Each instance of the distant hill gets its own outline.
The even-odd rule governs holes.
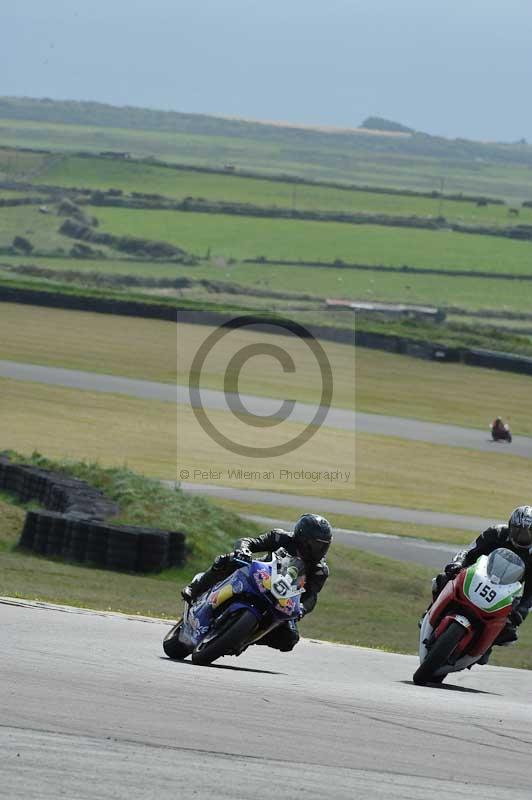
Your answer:
[[[532,147],[524,142],[510,144],[481,142],[432,136],[418,131],[382,129],[404,127],[400,123],[369,117],[363,124],[380,124],[382,128],[338,128],[278,121],[272,122],[131,107],[117,107],[100,103],[14,97],[0,97],[0,148],[15,149],[21,163],[20,149],[58,153],[121,154],[122,158],[152,159],[181,164],[212,167],[229,171],[281,175],[322,181],[409,190],[496,197],[513,204],[530,200],[530,180],[532,165]],[[297,199],[293,195],[287,204],[294,204]]]
[[[364,120],[360,127],[363,129],[367,129],[377,131],[382,131],[414,134],[415,130],[404,125],[387,119],[376,116],[370,116]]]
[[[291,147],[301,144],[318,148],[333,147],[337,150],[346,146],[363,152],[440,158],[471,162],[475,160],[532,165],[532,147],[524,144],[483,143],[464,139],[449,139],[416,132],[409,136],[367,136],[362,129],[344,130],[328,130],[296,125],[265,123],[198,114],[131,107],[119,107],[93,102],[63,101],[14,97],[0,97],[0,119],[6,119],[108,128],[118,128],[133,131],[148,131],[252,140]],[[400,124],[381,120],[381,124],[396,125]],[[381,119],[372,116],[364,122]]]

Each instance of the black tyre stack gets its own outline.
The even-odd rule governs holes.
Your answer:
[[[105,519],[119,514],[119,507],[97,490],[80,480],[28,465],[12,464],[6,456],[0,456],[0,487],[16,493],[23,501],[36,500],[48,509],[27,511],[24,527],[19,540],[19,547],[47,556],[53,556],[102,568],[132,572],[157,572],[169,566],[180,566],[186,562],[186,534],[181,531],[167,531],[144,527],[120,526],[106,523]]]
[[[87,564],[103,568],[107,567],[108,528],[105,524],[91,523],[87,539],[85,555],[85,560]]]
[[[136,571],[137,567],[139,540],[139,536],[137,532],[134,528],[124,526],[122,527],[108,527],[107,553],[106,568],[117,570]]]

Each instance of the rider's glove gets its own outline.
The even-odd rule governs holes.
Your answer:
[[[252,560],[252,555],[251,551],[247,548],[240,548],[242,549],[235,550],[232,556],[234,560],[238,560],[245,561],[249,564]]]
[[[508,618],[511,624],[517,627],[521,625],[523,621],[523,617],[518,609],[514,609],[510,614]]]
[[[460,572],[462,568],[462,564],[455,562],[451,562],[445,566],[444,569],[445,574],[449,579],[453,579]]]

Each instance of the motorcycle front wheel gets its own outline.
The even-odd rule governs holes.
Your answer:
[[[413,675],[413,682],[417,685],[424,685],[427,683],[441,683],[444,678],[440,676],[435,676],[434,673],[447,662],[465,633],[464,627],[459,622],[452,622],[437,640],[428,653],[426,658]]]
[[[198,665],[207,666],[222,656],[238,650],[240,645],[256,628],[258,624],[257,619],[251,611],[243,609],[228,620],[219,633],[208,639],[205,643],[201,642],[192,653],[191,659],[194,664]]]
[[[179,620],[166,635],[163,641],[163,649],[165,653],[170,659],[177,660],[184,660],[191,652],[190,648],[180,642],[178,637],[182,627],[183,621]]]

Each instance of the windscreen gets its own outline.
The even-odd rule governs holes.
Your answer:
[[[301,559],[287,554],[278,554],[274,560],[272,572],[272,586],[271,590],[274,595],[278,597],[289,597],[300,593],[304,584],[304,565]]]
[[[521,581],[524,575],[525,567],[524,563],[520,557],[511,551],[505,548],[498,548],[490,554],[487,564],[487,574],[493,583],[509,584]]]

